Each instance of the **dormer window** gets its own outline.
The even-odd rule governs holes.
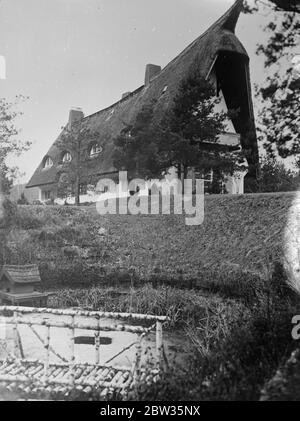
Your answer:
[[[92,158],[97,156],[101,153],[103,149],[102,146],[97,143],[95,143],[91,145],[89,152],[89,156]]]
[[[63,163],[67,163],[71,162],[72,158],[71,154],[69,152],[65,152],[63,155],[62,160]]]
[[[162,91],[161,92],[160,98],[166,93],[168,89],[168,85],[165,85]]]
[[[49,156],[44,158],[43,167],[45,169],[47,169],[53,166],[53,162],[51,158]]]

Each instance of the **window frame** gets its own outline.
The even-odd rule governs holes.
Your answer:
[[[51,198],[51,190],[45,190],[43,193],[44,198],[43,199],[43,200],[47,201],[45,200],[50,200]]]
[[[94,143],[92,143],[89,148],[89,158],[94,158],[100,155],[103,151],[103,146],[96,142]],[[92,151],[96,151],[94,152],[92,154]]]
[[[50,156],[46,156],[43,161],[43,170],[45,170],[51,168],[54,164],[52,158]]]
[[[62,158],[62,162],[63,164],[67,164],[71,162],[73,158],[72,157],[71,153],[69,151],[65,151],[63,154]],[[67,155],[68,157],[69,155],[70,159],[65,159]]]

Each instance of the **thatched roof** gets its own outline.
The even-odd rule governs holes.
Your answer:
[[[21,266],[13,265],[4,265],[0,273],[0,282],[4,276],[12,283],[25,284],[41,283],[41,280],[39,270],[37,265],[25,265]]]
[[[234,4],[221,18],[169,63],[153,78],[149,84],[140,87],[114,104],[100,111],[88,116],[84,119],[88,124],[89,128],[100,133],[99,143],[103,146],[103,151],[97,159],[92,159],[89,168],[89,175],[101,175],[117,171],[112,164],[113,140],[126,125],[133,122],[142,107],[155,103],[154,114],[160,116],[171,106],[174,97],[182,80],[187,76],[191,68],[195,65],[204,77],[208,76],[220,51],[234,52],[244,56],[247,64],[249,60],[247,53],[241,43],[235,35],[235,27],[242,8],[242,0],[237,0]],[[47,154],[52,158],[54,165],[48,169],[43,169],[42,163],[37,169],[26,187],[48,184],[57,182],[59,174],[64,171],[63,166],[59,165],[61,150],[54,143]],[[251,95],[248,89],[248,100],[251,105],[250,113],[253,114]]]

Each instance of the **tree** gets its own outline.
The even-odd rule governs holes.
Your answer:
[[[274,158],[268,156],[264,156],[260,161],[257,177],[257,192],[276,192],[293,191],[299,189],[300,180],[299,171],[298,173],[286,168],[282,161],[280,162]]]
[[[67,195],[75,194],[75,204],[80,205],[80,196],[83,185],[87,183],[89,171],[89,168],[93,165],[90,160],[87,159],[89,153],[88,149],[95,143],[95,145],[99,136],[98,132],[91,130],[85,121],[77,121],[71,125],[64,126],[61,136],[55,145],[63,152],[69,152],[71,155],[71,161],[62,162],[64,166],[58,181],[58,196],[63,197]]]
[[[244,10],[247,12],[252,12],[253,10],[257,10],[259,4],[264,5],[268,5],[267,1],[271,5],[272,5],[274,10],[277,11],[298,12],[300,12],[300,1],[298,0],[263,0],[265,1],[259,0],[255,0],[253,1],[251,6],[251,3],[247,0],[244,3]]]
[[[225,124],[229,114],[214,111],[218,100],[215,94],[215,89],[195,71],[191,71],[187,78],[180,84],[177,95],[175,96],[171,110],[167,112],[158,120],[154,113],[155,103],[145,106],[138,115],[134,123],[127,126],[115,140],[114,165],[119,169],[126,169],[132,174],[146,178],[161,178],[172,167],[176,167],[181,176],[185,177],[190,166],[201,172],[217,168],[220,172],[231,173],[236,169],[241,154],[225,148],[219,148],[218,141],[220,134],[225,131]]]
[[[24,192],[23,192],[17,202],[17,204],[24,205],[28,205],[29,203],[26,197],[25,196]]]
[[[20,101],[26,99],[22,96],[17,96],[13,102],[9,102],[4,98],[0,98],[0,252],[0,264],[3,264],[3,251],[5,248],[7,233],[15,219],[16,213],[16,206],[5,197],[9,193],[12,182],[12,177],[16,169],[14,168],[9,168],[7,164],[7,158],[13,154],[19,154],[23,151],[28,149],[30,145],[30,142],[23,142],[16,137],[19,135],[20,130],[16,128],[15,123],[16,118],[22,113],[16,111],[16,107]]]
[[[219,141],[219,136],[226,131],[226,122],[228,118],[233,117],[234,111],[230,110],[228,113],[222,112],[216,112],[215,108],[219,100],[216,96],[215,86],[213,86],[201,76],[197,70],[192,70],[188,77],[182,81],[177,94],[174,100],[174,104],[167,122],[168,127],[173,136],[167,151],[172,156],[172,160],[176,167],[180,167],[185,177],[189,167],[193,167],[197,171],[217,170],[220,174],[223,172],[232,174],[236,168],[241,154],[226,148],[220,148]]]
[[[24,96],[18,95],[13,102],[9,102],[4,98],[0,98],[0,192],[7,194],[9,192],[12,182],[13,175],[17,168],[9,168],[7,164],[7,158],[13,154],[19,154],[30,147],[30,142],[21,141],[18,137],[20,130],[15,125],[16,118],[23,113],[16,111],[18,104],[26,99]]]
[[[290,156],[300,156],[300,143],[298,137],[300,118],[299,96],[300,92],[300,79],[299,62],[297,62],[296,50],[299,40],[300,20],[299,22],[300,2],[295,0],[269,0],[263,1],[256,1],[248,4],[246,11],[255,12],[261,7],[268,8],[272,14],[272,18],[265,31],[271,33],[266,45],[259,44],[256,52],[265,56],[265,67],[268,71],[268,75],[262,86],[257,89],[257,95],[261,103],[259,115],[259,128],[264,145],[268,154],[274,157],[278,154],[283,158]]]
[[[153,110],[155,102],[148,106],[144,106],[138,114],[133,124],[127,124],[118,137],[114,141],[115,148],[113,158],[114,166],[119,170],[127,170],[130,177],[142,177],[146,179],[153,178],[160,178],[162,174],[168,167],[165,161],[159,154],[159,149],[158,138],[165,133],[167,135],[161,126],[154,121],[154,115]]]

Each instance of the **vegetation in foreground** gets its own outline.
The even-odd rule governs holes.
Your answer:
[[[171,328],[183,332],[191,351],[186,366],[173,362],[155,385],[139,385],[127,399],[176,400],[258,400],[263,386],[275,373],[280,364],[286,361],[297,344],[291,337],[291,318],[300,311],[292,291],[286,285],[282,262],[282,236],[288,211],[294,194],[229,197],[209,197],[206,202],[206,219],[203,225],[190,230],[177,215],[157,216],[98,216],[93,208],[53,207],[12,207],[6,216],[7,235],[3,240],[3,259],[9,263],[40,262],[44,288],[56,291],[49,304],[54,307],[77,306],[94,309],[162,314],[169,314]],[[83,251],[87,251],[93,255],[84,257]],[[96,250],[100,251],[99,255],[92,254]]]
[[[80,287],[105,285],[136,285],[150,282],[154,285],[162,283],[177,286],[212,288],[214,283],[222,283],[229,296],[239,283],[256,284],[261,274],[274,271],[269,266],[276,262],[282,263],[282,239],[290,207],[295,197],[294,193],[234,196],[222,195],[205,197],[205,216],[203,224],[191,227],[185,225],[184,215],[99,215],[94,207],[24,206],[15,207],[11,205],[3,225],[6,227],[0,254],[0,263],[15,264],[39,263],[44,288],[49,289],[56,287]]]
[[[255,296],[250,296],[247,286],[238,299],[225,299],[215,294],[204,294],[200,291],[190,290],[182,290],[168,286],[153,287],[149,284],[137,289],[132,289],[130,294],[119,294],[113,289],[91,288],[93,289],[59,290],[51,299],[51,306],[74,306],[111,311],[140,312],[160,315],[167,314],[170,318],[169,328],[173,331],[180,331],[187,350],[187,356],[184,363],[176,360],[169,362],[168,367],[164,367],[160,380],[154,384],[140,384],[125,398],[143,400],[256,400],[260,398],[263,387],[275,373],[279,366],[288,359],[292,351],[297,348],[297,342],[291,338],[291,318],[300,311],[299,302],[280,275],[272,279],[269,285],[263,285],[257,289]]]
[[[153,287],[146,285],[126,295],[120,294],[116,296],[111,288],[105,290],[101,288],[66,290],[58,290],[51,299],[50,305],[58,307],[76,306],[115,311],[138,311],[157,314],[168,314],[171,320],[169,326],[173,331],[180,331],[187,351],[184,365],[182,360],[169,361],[169,365],[163,367],[159,381],[155,383],[139,384],[125,396],[112,395],[108,399],[143,400],[161,401],[202,400],[256,400],[260,399],[263,388],[282,364],[286,372],[290,367],[285,368],[285,363],[298,345],[291,337],[291,320],[293,315],[299,313],[299,304],[290,290],[278,279],[274,279],[267,290],[261,290],[259,295],[250,304],[245,304],[249,300],[225,300],[215,295],[203,295],[197,290],[181,290],[168,286]],[[69,400],[101,400],[100,394],[96,390],[88,394],[77,391],[72,391],[62,399]],[[289,392],[288,382],[284,381],[286,399],[299,400],[299,390],[294,388]],[[280,399],[280,390],[277,385],[275,398]],[[9,399],[13,398],[12,393],[4,395],[0,392],[1,396],[5,396]],[[52,399],[58,398],[50,393],[46,397]],[[264,392],[264,399],[268,398],[268,393]],[[274,393],[274,384],[271,389],[272,397]]]

